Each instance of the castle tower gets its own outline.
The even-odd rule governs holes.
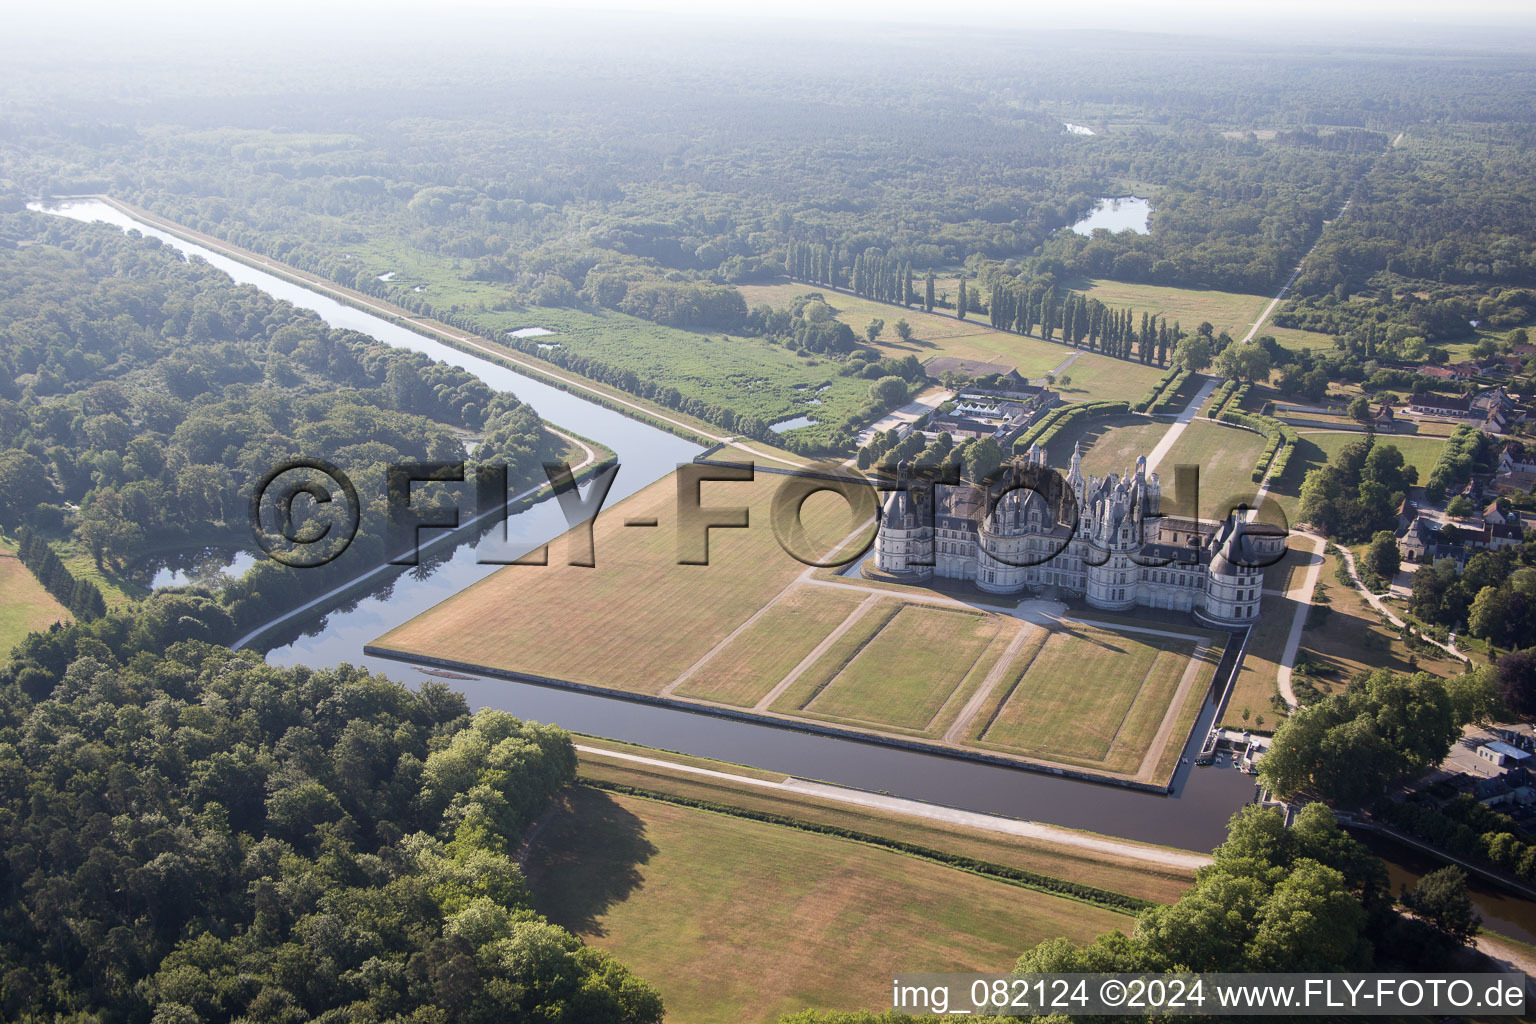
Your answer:
[[[896,490],[887,497],[882,511],[880,527],[876,537],[874,557],[876,566],[884,572],[901,575],[909,575],[918,580],[929,580],[933,573],[933,547],[932,530],[913,498],[904,490]]]
[[[1212,542],[1213,553],[1207,571],[1204,608],[1198,615],[1211,623],[1224,626],[1253,624],[1257,616],[1262,595],[1263,577],[1262,570],[1253,564],[1255,552],[1246,531],[1246,521],[1241,512],[1233,512],[1223,523]]]

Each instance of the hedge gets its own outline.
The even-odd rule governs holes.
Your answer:
[[[1038,873],[926,847],[887,837],[840,827],[815,823],[781,815],[641,788],[583,776],[580,783],[599,789],[792,828],[811,833],[833,836],[887,849],[1021,886],[1126,913],[1134,914],[1154,906],[1152,902],[1128,895]]]
[[[1081,419],[1125,414],[1129,409],[1125,400],[1106,400],[1097,402],[1077,403],[1063,407],[1059,414],[1046,418],[1014,442],[1013,450],[1017,454],[1025,454],[1034,443],[1046,447],[1066,427]]]
[[[1144,413],[1159,400],[1172,383],[1178,378],[1182,384],[1182,377],[1187,376],[1188,372],[1175,368],[1165,373],[1159,379],[1140,400],[1130,406],[1130,410],[1137,413]],[[1178,385],[1174,385],[1172,390],[1176,391]]]
[[[1221,386],[1214,395],[1210,406],[1206,414],[1208,419],[1216,419],[1218,414],[1225,408],[1226,403],[1238,386],[1238,381],[1234,379],[1228,379]]]

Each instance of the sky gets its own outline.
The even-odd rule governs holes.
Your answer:
[[[353,41],[365,45],[376,34],[487,40],[518,27],[547,23],[558,30],[601,32],[606,26],[622,37],[640,28],[682,25],[695,32],[733,34],[747,21],[769,32],[794,32],[802,25],[841,23],[919,30],[928,23],[941,30],[967,30],[980,25],[1020,30],[1101,29],[1249,38],[1258,42],[1498,49],[1536,54],[1536,0],[1063,0],[969,0],[955,7],[928,0],[271,0],[226,4],[194,0],[53,0],[48,4],[24,4],[7,16],[9,30],[76,55],[92,43],[109,55],[120,43],[182,45],[188,54],[245,46],[322,47]]]

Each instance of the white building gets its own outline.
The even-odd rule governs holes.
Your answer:
[[[992,593],[1059,590],[1107,611],[1148,607],[1188,612],[1205,621],[1222,626],[1249,625],[1258,617],[1263,587],[1263,567],[1281,554],[1286,540],[1279,528],[1247,522],[1237,513],[1219,523],[1159,516],[1160,490],[1157,474],[1147,474],[1145,456],[1125,476],[1082,477],[1080,449],[1074,453],[1063,491],[1061,478],[1045,470],[1043,451],[1038,445],[1008,467],[1001,480],[987,488],[968,486],[894,491],[885,502],[875,546],[875,565],[880,571],[919,582],[939,578],[971,581],[978,589]]]

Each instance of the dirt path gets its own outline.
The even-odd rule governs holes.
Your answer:
[[[1047,824],[970,811],[790,777],[773,781],[623,752],[576,744],[577,753],[606,757],[759,788],[792,792],[840,803],[871,808],[1045,842],[1187,871],[1209,865],[1213,859],[1209,855],[1144,845],[1094,835]]]
[[[1148,747],[1135,777],[1138,781],[1152,782],[1159,762],[1174,733],[1178,718],[1199,674],[1202,663],[1209,653],[1209,644],[1201,640],[1196,647],[1181,677],[1178,685],[1157,732]]]
[[[1365,587],[1358,574],[1353,554],[1348,548],[1336,545],[1335,549],[1339,554],[1354,584],[1369,605],[1383,616],[1396,627],[1402,628],[1407,624],[1389,608],[1380,598]],[[1416,635],[1421,639],[1436,646],[1449,655],[1470,665],[1471,658],[1453,644],[1444,644],[1415,630]]]
[[[962,709],[955,721],[944,734],[943,742],[960,746],[967,728],[1002,680],[1024,644],[1043,627],[1032,623],[1021,621],[1018,631],[1006,648],[981,685]]]
[[[767,693],[754,705],[753,710],[761,712],[769,710],[772,704],[843,636],[867,614],[879,600],[879,596],[872,595],[866,599]]]

